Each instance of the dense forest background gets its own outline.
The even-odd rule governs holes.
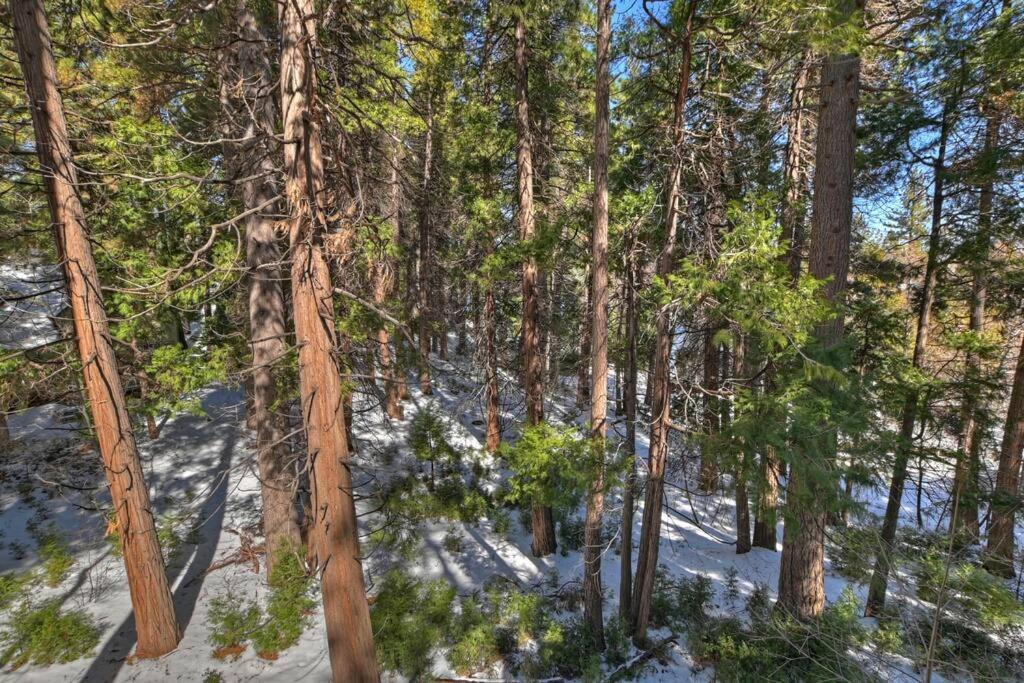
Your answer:
[[[1024,445],[1024,15],[1013,0],[595,0],[164,0],[8,0],[0,27],[0,666],[21,680],[540,680],[965,680],[1024,678],[1020,478]]]

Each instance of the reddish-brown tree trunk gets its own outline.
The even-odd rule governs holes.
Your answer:
[[[632,625],[634,642],[641,645],[645,643],[659,552],[661,522],[670,424],[670,396],[669,370],[672,336],[672,315],[668,307],[662,307],[657,313],[657,327],[652,374],[647,378],[651,389],[652,421],[642,528],[632,602]],[[657,277],[666,278],[674,265],[678,218],[680,210],[680,186],[683,167],[683,144],[685,133],[685,108],[688,97],[692,54],[692,29],[697,0],[690,0],[686,8],[685,31],[682,41],[682,58],[674,107],[671,145],[672,159],[665,188],[665,241],[657,265]]]
[[[580,303],[583,308],[583,321],[580,339],[577,368],[576,407],[582,410],[591,401],[591,369],[589,360],[591,341],[592,310],[593,306],[591,285],[592,281],[592,270],[588,264],[587,272],[584,282],[584,295]]]
[[[18,55],[24,79],[35,135],[35,146],[43,175],[58,253],[62,264],[78,350],[95,431],[113,503],[117,528],[120,536],[138,640],[136,656],[145,658],[161,656],[175,649],[181,638],[157,536],[150,498],[128,412],[101,295],[101,288],[86,228],[85,216],[78,192],[77,176],[71,149],[49,31],[42,0],[10,0],[10,9]]]
[[[486,352],[486,402],[487,406],[486,423],[486,448],[489,453],[496,453],[501,442],[500,407],[497,348],[496,343],[496,329],[494,283],[487,282],[483,310],[484,340]]]
[[[637,357],[636,256],[636,227],[632,226],[628,234],[625,290],[626,322],[625,346],[626,350],[626,375],[623,396],[626,425],[625,445],[627,462],[627,473],[622,502],[623,509],[622,514],[619,601],[619,615],[622,623],[630,624],[632,597],[632,546],[635,505],[633,493],[636,484],[637,472],[635,460],[637,396]]]
[[[430,395],[432,391],[429,363],[431,332],[430,327],[430,259],[431,202],[433,159],[434,123],[432,103],[427,101],[426,132],[424,144],[423,173],[420,202],[417,289],[418,298],[417,303],[419,354],[418,360],[420,389],[423,394]]]
[[[330,272],[323,248],[325,221],[319,202],[323,192],[323,158],[315,112],[316,80],[311,55],[315,53],[316,15],[312,0],[290,0],[281,6],[281,77],[287,210],[289,231],[295,335],[299,353],[299,378],[302,409],[309,454],[312,521],[309,554],[320,578],[332,673],[335,683],[359,683],[379,680],[372,632],[362,570],[345,423],[341,365],[339,361]]]
[[[988,531],[988,540],[985,557],[985,566],[989,571],[1005,577],[1014,576],[1015,532],[1015,516],[1020,507],[1019,487],[1024,439],[1024,335],[1020,347],[1004,428],[995,488],[992,499],[992,519]]]
[[[273,365],[285,356],[285,306],[281,280],[280,257],[275,230],[278,189],[273,185],[277,170],[272,158],[276,111],[272,98],[273,79],[269,61],[264,51],[265,38],[251,9],[242,1],[236,5],[231,46],[221,57],[222,116],[226,142],[224,151],[228,166],[236,177],[244,178],[239,190],[243,208],[251,213],[246,217],[246,254],[248,273],[248,305],[252,366],[250,380],[251,427],[256,431],[257,460],[260,476],[268,572],[272,571],[280,554],[289,548],[297,550],[301,544],[300,527],[294,507],[295,479],[285,438],[285,417],[273,409],[278,395]]]
[[[611,0],[598,0],[596,60],[596,80],[594,154],[594,180],[592,254],[591,262],[593,307],[591,329],[592,398],[591,403],[591,437],[595,471],[587,502],[584,556],[584,604],[585,618],[599,650],[604,649],[601,567],[603,513],[604,505],[604,463],[607,431],[608,337],[608,223],[609,71],[611,32]]]
[[[839,306],[844,303],[848,270],[852,222],[853,170],[856,141],[856,121],[859,96],[860,58],[856,55],[831,55],[825,58],[821,70],[821,97],[815,159],[816,167],[812,205],[809,271],[816,278],[828,281],[824,288],[825,298]],[[787,513],[780,569],[778,606],[801,619],[817,617],[824,609],[824,533],[828,511],[823,502],[833,498],[831,490],[823,490],[806,468],[825,465],[837,455],[835,426],[826,424],[820,443],[820,452],[812,456],[813,462],[793,461],[787,487]],[[823,347],[830,348],[841,342],[844,331],[844,319],[841,311],[835,319],[818,330],[817,337]],[[858,0],[845,0],[841,9],[851,19],[859,5]]]
[[[866,616],[880,615],[886,599],[888,577],[891,566],[909,459],[913,446],[913,438],[919,398],[917,388],[911,387],[905,399],[902,410],[900,435],[897,442],[890,491],[880,537],[880,545],[870,586],[866,607]],[[938,262],[944,192],[946,146],[948,134],[948,111],[943,111],[938,151],[935,162],[933,208],[925,274],[919,308],[912,362],[913,369],[923,370],[927,349],[931,310],[938,281]]]
[[[401,232],[401,186],[399,178],[399,145],[393,144],[390,160],[391,169],[389,183],[388,222],[391,229],[390,235],[383,239],[375,268],[374,299],[377,307],[383,307],[394,290],[396,266],[394,258],[390,255],[393,241],[398,239]],[[390,418],[401,420],[404,416],[404,410],[400,400],[399,382],[396,377],[396,361],[391,349],[390,332],[382,319],[377,332],[377,343],[385,396],[385,411]]]
[[[752,454],[746,443],[741,443],[735,471],[735,488],[736,554],[745,554],[751,550],[751,526],[747,480],[747,469],[752,461]],[[752,381],[753,371],[747,351],[747,339],[737,330],[732,366],[733,382],[733,410],[737,411],[735,396],[738,387]],[[730,419],[729,405],[723,410],[723,424]]]
[[[515,51],[516,109],[519,225],[522,242],[529,244],[535,235],[535,222],[533,192],[533,166],[528,94],[528,72],[525,18],[522,7],[515,26]],[[522,341],[527,420],[529,426],[540,424],[544,419],[542,358],[540,351],[538,287],[538,269],[535,257],[529,254],[524,262],[522,279],[523,305]],[[552,511],[545,506],[534,503],[532,511],[533,540],[532,549],[535,556],[544,556],[555,552],[556,544]]]

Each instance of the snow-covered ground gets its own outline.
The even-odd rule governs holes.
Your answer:
[[[185,635],[176,651],[158,660],[133,661],[134,629],[122,564],[105,538],[104,485],[97,455],[83,447],[68,423],[74,412],[50,405],[11,416],[10,427],[18,443],[4,459],[0,481],[0,570],[23,570],[38,565],[34,540],[40,528],[57,528],[73,550],[76,564],[58,587],[41,589],[32,599],[60,597],[67,606],[85,609],[105,629],[94,657],[43,669],[32,667],[0,674],[0,678],[23,681],[199,681],[216,671],[227,681],[328,681],[330,673],[320,613],[295,647],[282,652],[277,661],[264,661],[249,648],[237,660],[226,662],[213,658],[208,613],[212,599],[229,595],[260,596],[267,592],[265,577],[251,561],[233,562],[259,530],[259,488],[254,469],[252,436],[245,428],[243,397],[235,387],[213,387],[201,393],[206,416],[177,415],[166,419],[157,440],[140,439],[147,479],[158,515],[172,516],[190,531],[168,567],[176,608]],[[659,561],[676,577],[709,576],[715,584],[714,612],[742,614],[747,597],[759,583],[767,586],[774,599],[779,569],[779,554],[759,547],[742,556],[735,555],[732,495],[696,497],[670,487]],[[464,596],[499,574],[525,585],[540,584],[555,570],[563,580],[582,576],[582,556],[576,552],[539,559],[529,553],[530,538],[514,519],[512,532],[503,537],[493,532],[491,522],[459,525],[463,541],[458,553],[448,552],[443,541],[452,524],[445,521],[424,525],[419,560],[407,570],[426,578],[445,578]],[[368,394],[356,408],[356,435],[361,466],[356,478],[363,483],[388,474],[381,459],[384,452],[406,451],[408,428],[415,412],[433,404],[451,421],[453,446],[480,451],[483,440],[479,390],[466,364],[438,363],[433,396],[422,396],[413,385],[404,421],[387,421]],[[682,642],[672,645],[666,661],[650,660],[641,681],[711,681],[714,673],[695,664]],[[603,563],[607,618],[613,616],[618,604],[619,557],[609,550]],[[553,419],[583,421],[568,395],[554,396],[548,411]],[[829,568],[825,580],[829,600],[837,599],[849,583]],[[893,660],[886,676],[892,680],[918,680],[908,663]],[[366,564],[370,593],[387,567],[371,555]],[[512,377],[508,380],[506,424],[516,421]],[[738,579],[739,596],[727,597],[724,586],[732,568]],[[915,491],[912,483],[907,493],[907,520],[913,520]],[[639,457],[646,457],[646,435],[640,435]],[[634,540],[639,538],[641,513],[635,516]],[[854,590],[862,600],[867,588],[854,584]]]

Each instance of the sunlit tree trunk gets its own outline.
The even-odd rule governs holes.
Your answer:
[[[121,383],[80,196],[50,35],[42,0],[10,0],[10,12],[35,135],[35,149],[39,159],[55,233],[57,252],[61,260],[79,356],[95,433],[106,474],[121,543],[137,633],[136,657],[159,657],[175,649],[181,639],[157,535],[150,498]]]
[[[653,370],[647,381],[651,386],[652,421],[643,518],[632,602],[632,625],[634,642],[645,644],[658,559],[670,420],[670,398],[669,368],[672,340],[672,316],[669,307],[663,307],[658,311]],[[680,186],[683,167],[683,145],[685,133],[685,110],[689,90],[692,50],[692,29],[697,0],[689,0],[685,12],[685,31],[682,41],[682,57],[674,107],[671,144],[672,158],[665,189],[665,242],[658,260],[657,277],[666,278],[671,271],[675,260],[677,226],[680,209]]]
[[[316,79],[312,58],[316,37],[316,15],[312,0],[289,0],[281,5],[281,81],[287,206],[295,335],[299,353],[299,379],[301,403],[309,454],[312,521],[309,556],[320,579],[332,675],[336,683],[379,681],[373,636],[363,578],[345,424],[343,387],[330,274],[323,246],[326,221],[319,203],[323,192],[323,160],[315,109]]]
[[[584,603],[585,617],[599,650],[604,650],[603,621],[603,602],[601,576],[602,531],[604,500],[604,472],[605,444],[607,433],[608,335],[608,226],[609,70],[611,31],[611,0],[598,0],[596,61],[597,65],[595,110],[593,223],[591,267],[592,277],[591,289],[593,300],[591,335],[592,390],[591,395],[591,434],[595,473],[588,496],[585,529],[584,566]]]
[[[1024,439],[1024,336],[1020,348],[1004,428],[995,488],[992,500],[992,520],[988,530],[988,540],[985,557],[985,568],[1001,576],[1010,577],[1014,575],[1015,533],[1015,515],[1020,508],[1019,487]]]
[[[392,244],[399,239],[401,232],[401,185],[399,177],[399,144],[393,144],[390,159],[388,218],[391,234],[383,239],[374,272],[374,302],[379,307],[385,306],[394,289],[397,265],[390,252]],[[399,382],[396,376],[396,359],[392,352],[390,334],[385,323],[382,319],[376,336],[385,396],[385,410],[388,416],[394,419],[403,419],[404,410],[400,400]]]
[[[431,332],[430,302],[431,242],[431,199],[432,184],[434,129],[434,121],[432,103],[428,101],[423,161],[423,173],[420,202],[417,289],[417,303],[419,354],[418,360],[420,389],[422,393],[428,395],[432,393],[429,363]]]

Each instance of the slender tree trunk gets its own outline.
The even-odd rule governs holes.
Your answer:
[[[515,39],[516,114],[519,219],[520,235],[523,242],[529,244],[535,236],[535,223],[533,193],[533,168],[528,93],[528,72],[525,18],[523,6],[516,20]],[[537,290],[538,282],[538,269],[535,257],[529,254],[523,265],[523,329],[522,336],[524,377],[528,426],[538,425],[544,420],[542,363],[538,320],[539,310]],[[557,547],[551,508],[535,503],[532,510],[533,541],[532,550],[535,556],[541,557],[553,553]]]
[[[751,550],[751,537],[749,501],[747,483],[747,468],[752,460],[749,448],[744,442],[738,455],[735,474],[736,530],[736,554],[745,554]],[[734,388],[733,392],[734,398],[738,385],[750,382],[753,374],[747,347],[747,339],[737,331],[733,361]]]
[[[709,308],[706,324],[709,328],[704,333],[703,348],[703,379],[702,383],[705,393],[703,397],[704,409],[704,424],[705,434],[709,441],[719,430],[719,421],[723,403],[719,397],[720,344],[713,340],[718,331],[711,321],[712,314]],[[700,491],[707,493],[716,490],[719,476],[718,465],[709,445],[705,443],[702,452],[698,486]]]
[[[816,152],[816,169],[812,207],[809,271],[816,278],[828,281],[824,287],[825,298],[839,306],[844,302],[848,270],[852,221],[853,177],[859,85],[860,58],[856,55],[831,55],[825,58],[821,70],[821,96]],[[837,447],[835,427],[826,423],[814,461],[793,461],[787,486],[787,513],[780,569],[778,606],[803,620],[819,616],[824,608],[824,533],[828,512],[825,504],[835,493],[820,485],[806,468],[822,466],[834,459]],[[844,318],[842,312],[830,323],[822,326],[816,334],[823,348],[832,348],[841,342],[844,334]],[[844,0],[840,9],[851,19],[860,5],[856,0]]]
[[[576,407],[582,410],[591,401],[591,384],[589,356],[591,347],[592,325],[592,313],[593,305],[591,285],[592,281],[592,268],[588,263],[587,274],[585,279],[584,292],[581,302],[583,306],[583,321],[578,358],[577,371],[577,382]]]
[[[281,81],[287,204],[295,333],[299,354],[299,380],[302,409],[309,452],[312,520],[309,554],[320,578],[333,680],[337,683],[359,683],[379,680],[373,637],[363,579],[344,413],[344,404],[330,272],[323,248],[324,218],[319,202],[323,191],[323,163],[319,129],[315,122],[316,76],[311,60],[316,40],[316,15],[312,0],[290,0],[281,6]]]
[[[978,477],[980,469],[980,456],[984,427],[984,412],[976,389],[972,387],[965,394],[962,412],[964,419],[960,452],[958,456],[952,495],[959,500],[956,517],[951,523],[962,537],[971,542],[976,542],[980,535],[978,516]],[[987,174],[979,192],[979,218],[976,239],[977,249],[972,266],[972,286],[970,306],[970,330],[977,335],[984,333],[991,232],[994,192],[994,182],[991,174]],[[986,112],[986,127],[983,153],[986,163],[999,144],[999,130],[1001,118],[996,110]],[[968,377],[975,382],[981,378],[981,360],[976,353],[969,352],[967,358]]]
[[[266,41],[251,9],[241,1],[235,8],[232,47],[221,59],[222,115],[224,119],[225,139],[236,141],[225,145],[224,154],[233,175],[246,179],[239,187],[243,208],[251,213],[246,217],[246,254],[248,273],[248,309],[252,360],[251,383],[251,423],[256,435],[257,458],[260,475],[268,572],[272,572],[281,552],[301,546],[300,526],[294,507],[296,483],[289,450],[284,438],[286,430],[284,416],[276,412],[277,386],[273,365],[285,356],[285,306],[279,264],[281,257],[275,233],[278,190],[274,183],[277,169],[271,156],[275,130],[276,109],[272,100],[273,77],[264,46]]]
[[[651,387],[652,421],[642,529],[632,603],[632,625],[634,641],[639,645],[645,644],[659,552],[660,534],[670,422],[670,397],[669,369],[672,338],[672,316],[669,307],[663,307],[658,311],[653,374],[647,379]],[[680,187],[683,164],[683,145],[685,134],[685,108],[688,97],[692,51],[692,29],[697,0],[689,0],[685,16],[685,31],[682,41],[682,58],[674,107],[671,146],[672,158],[665,189],[665,243],[658,260],[657,276],[665,279],[671,271],[674,263],[678,217],[680,210]]]
[[[7,413],[0,409],[0,447],[7,447],[12,441],[8,424]]]
[[[121,540],[138,641],[136,657],[147,658],[161,656],[177,648],[180,636],[157,535],[150,498],[127,408],[101,295],[101,288],[87,230],[59,87],[53,49],[42,0],[10,0],[11,19],[35,134],[35,147],[41,167],[72,314],[75,335],[95,431],[109,487]]]
[[[426,132],[424,147],[423,172],[419,228],[418,269],[417,283],[418,303],[419,373],[420,389],[423,394],[428,395],[432,393],[429,364],[431,332],[430,327],[430,311],[429,298],[431,259],[430,251],[431,207],[433,152],[434,124],[432,103],[427,101]]]
[[[496,453],[501,442],[500,407],[497,348],[496,341],[495,295],[493,282],[487,282],[486,287],[483,310],[484,341],[486,350],[486,402],[487,406],[486,425],[486,448],[488,453]]]
[[[807,87],[811,55],[808,50],[795,75],[790,98],[790,111],[787,124],[787,138],[784,173],[785,197],[782,209],[782,242],[789,244],[785,258],[790,274],[794,281],[799,278],[804,237],[804,199],[806,188],[803,154],[805,93]],[[761,458],[761,473],[753,531],[753,545],[777,551],[777,533],[776,528],[779,491],[780,463],[774,447],[767,447]],[[776,378],[778,369],[771,363],[765,373],[766,392],[773,393],[776,389]]]
[[[587,503],[584,556],[584,603],[585,617],[599,650],[604,650],[601,568],[603,512],[604,504],[604,465],[607,433],[608,318],[609,299],[608,284],[608,223],[609,87],[609,56],[611,37],[611,0],[598,0],[596,63],[596,80],[594,154],[594,181],[592,255],[591,261],[593,308],[591,322],[591,362],[592,366],[591,435],[595,472]]]
[[[382,240],[378,260],[375,265],[374,300],[378,308],[386,305],[394,289],[394,284],[397,267],[390,253],[391,243],[401,235],[401,187],[399,175],[399,144],[393,144],[390,162],[391,167],[389,185],[388,220],[392,233]],[[399,382],[396,377],[396,359],[392,353],[390,334],[383,318],[377,331],[377,343],[385,393],[385,411],[390,418],[401,420],[404,416],[404,410],[400,400]]]
[[[622,623],[630,623],[632,608],[632,545],[635,505],[633,493],[636,484],[637,470],[635,461],[636,449],[637,378],[638,371],[637,362],[636,252],[636,227],[632,226],[628,234],[627,250],[625,299],[626,307],[626,374],[624,392],[624,405],[626,424],[626,437],[625,444],[627,463],[627,473],[622,501],[621,560],[619,598],[619,615]]]
[[[912,387],[908,392],[903,407],[900,436],[897,443],[889,496],[881,532],[880,545],[870,586],[866,607],[866,615],[873,616],[880,614],[886,599],[888,577],[890,572],[909,459],[913,448],[914,427],[919,405],[919,391]],[[923,371],[927,350],[931,311],[938,279],[938,261],[941,233],[942,209],[944,200],[945,156],[948,133],[948,113],[951,103],[947,104],[942,116],[938,153],[935,161],[933,206],[926,267],[919,309],[912,363],[914,369]]]
[[[1000,576],[1009,577],[1014,576],[1015,535],[1015,516],[1020,507],[1019,488],[1022,460],[1021,456],[1024,445],[1024,335],[1020,348],[1004,428],[995,488],[992,500],[992,519],[988,529],[988,540],[984,562],[986,569]]]

